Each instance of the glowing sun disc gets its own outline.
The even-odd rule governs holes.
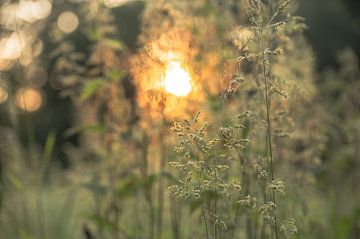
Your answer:
[[[192,88],[190,82],[191,78],[189,74],[186,70],[182,68],[181,63],[179,62],[173,61],[175,62],[170,62],[167,66],[164,82],[164,87],[167,92],[174,95],[178,97],[186,96],[190,93]]]

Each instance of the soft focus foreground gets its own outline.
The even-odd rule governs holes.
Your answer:
[[[357,45],[334,50],[333,65],[322,59],[332,42],[322,36],[323,48],[315,41],[309,26],[297,13],[311,13],[311,1],[269,0],[217,0],[169,1],[101,0],[86,1],[72,0],[7,0],[0,4],[0,238],[41,239],[74,238],[97,239],[209,239],[360,238],[360,160],[360,76]],[[351,1],[334,1],[323,11],[344,10]],[[354,38],[359,36],[360,22],[355,10],[352,28]],[[345,11],[337,24],[352,18]],[[334,32],[334,41],[340,37]]]

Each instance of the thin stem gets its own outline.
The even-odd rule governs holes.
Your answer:
[[[246,170],[249,165],[248,164],[248,159],[246,155],[243,160],[242,159],[240,163],[242,166],[242,177],[241,177],[243,181],[244,193],[246,195],[250,195],[250,182],[249,175]],[[251,230],[251,219],[249,215],[247,215],[245,219],[246,233],[248,238],[251,238],[252,233]],[[238,157],[241,158],[240,154]]]
[[[263,75],[265,86],[265,96],[266,110],[267,132],[268,144],[269,148],[270,166],[271,181],[275,180],[274,179],[273,155],[272,146],[271,122],[270,115],[270,108],[269,89],[268,76],[266,72],[266,59],[265,46],[263,33],[263,29],[261,26],[260,30],[263,59],[262,64],[263,71]],[[274,210],[274,227],[275,237],[276,239],[278,238],[277,225],[277,216],[276,207]],[[273,187],[272,192],[272,200],[274,204],[275,206],[276,204],[276,197],[275,190]]]
[[[157,238],[160,239],[162,238],[163,221],[164,201],[164,183],[163,176],[165,172],[166,162],[166,150],[165,139],[165,135],[163,131],[164,125],[160,130],[159,138],[160,150],[160,172],[158,196],[158,202],[159,202],[157,214]]]
[[[103,135],[102,138],[102,144],[104,149],[105,147],[105,151],[104,158],[106,159],[108,170],[108,180],[110,188],[110,204],[113,209],[114,207],[114,218],[112,219],[113,223],[116,227],[112,232],[112,237],[116,239],[119,235],[119,231],[118,227],[119,221],[119,205],[118,198],[116,194],[116,165],[114,162],[113,154],[112,149],[112,140],[107,143],[105,139],[105,135]]]
[[[268,25],[272,24],[272,23],[277,16],[279,16],[279,12],[281,5],[278,6],[274,12],[274,4],[272,0],[269,0],[269,16],[271,16],[268,21],[267,24]]]
[[[203,213],[203,217],[205,228],[206,235],[206,239],[209,239],[209,234],[207,222],[206,217],[206,212],[205,205],[203,205],[203,211],[202,209]]]
[[[255,221],[254,230],[254,234],[253,238],[256,239],[257,237],[258,223],[258,215],[256,212],[254,216]]]
[[[215,199],[214,202],[214,239],[217,239],[218,237],[217,221],[217,199]]]
[[[155,237],[155,229],[154,225],[155,217],[155,210],[153,205],[152,194],[152,189],[150,184],[147,188],[146,186],[145,195],[145,199],[148,205],[148,209],[149,209],[148,213],[149,239],[154,239]],[[150,173],[149,171],[148,158],[148,152],[149,144],[148,137],[146,133],[144,133],[142,141],[139,146],[141,145],[141,153],[142,165],[141,163],[142,168],[141,169],[143,174],[145,178],[147,181]]]
[[[218,237],[218,233],[217,222],[218,218],[217,211],[217,198],[215,198],[214,201],[214,226],[213,224],[214,230],[214,239],[217,239]],[[218,160],[217,151],[215,148],[215,168],[218,164]],[[215,189],[216,195],[217,193],[217,185]],[[216,186],[217,184],[217,178],[216,180]],[[222,108],[223,110],[223,107]],[[217,176],[218,178],[218,175]]]

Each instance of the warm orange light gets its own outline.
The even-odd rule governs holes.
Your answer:
[[[2,71],[6,71],[10,70],[13,66],[14,65],[14,61],[12,60],[5,59],[1,58],[1,55],[0,57],[0,72]]]
[[[6,90],[1,86],[0,87],[0,104],[4,103],[8,98],[8,94]]]
[[[35,111],[39,109],[42,104],[42,96],[39,90],[35,88],[31,87],[25,87],[27,88],[22,88],[17,91],[16,94],[16,103],[17,107],[23,110],[28,111]]]
[[[170,62],[169,62],[166,69],[164,81],[164,85],[165,91],[178,97],[181,97],[186,96],[190,93],[192,88],[191,83],[191,78],[188,72],[182,67],[180,62],[176,61],[172,61]]]

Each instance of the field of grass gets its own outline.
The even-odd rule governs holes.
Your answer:
[[[292,0],[53,0],[5,0],[0,5],[0,239],[282,239],[286,238],[319,239],[360,239],[360,67],[356,49],[347,46],[336,52],[335,63],[325,67],[321,57],[332,54],[317,54],[322,48],[317,44],[310,44],[312,34],[305,18],[297,15],[308,7],[309,1]],[[334,0],[323,12],[331,12],[338,2]],[[356,28],[359,21],[354,20],[354,33]]]

